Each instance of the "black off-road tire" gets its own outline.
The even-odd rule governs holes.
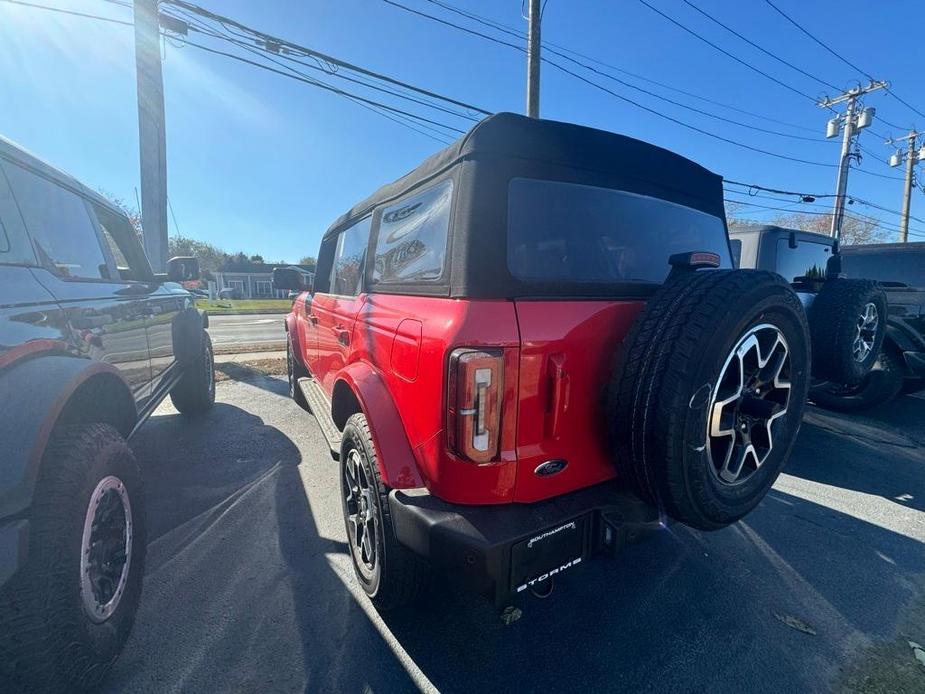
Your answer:
[[[299,359],[294,353],[291,334],[287,332],[287,371],[289,392],[289,396],[303,409],[310,411],[310,408],[297,382],[299,378],[304,378],[309,376],[309,372]]]
[[[621,348],[608,393],[608,412],[616,469],[644,500],[657,505],[672,518],[697,529],[719,529],[743,517],[762,500],[786,462],[800,425],[809,379],[808,329],[803,307],[790,286],[774,273],[750,270],[675,270],[642,310]],[[747,334],[768,324],[785,337],[790,356],[787,376],[791,385],[785,413],[774,421],[774,445],[761,466],[738,484],[723,482],[711,459],[710,439],[707,435],[711,399],[733,350]]]
[[[357,580],[376,608],[381,611],[394,610],[413,602],[425,585],[429,573],[428,568],[421,558],[397,541],[394,533],[388,502],[389,488],[382,482],[377,463],[377,456],[367,420],[364,414],[358,413],[349,417],[343,432],[340,460],[341,472],[341,497],[351,559]],[[358,451],[360,462],[371,485],[375,517],[375,534],[377,545],[377,561],[372,572],[361,570],[357,551],[354,547],[351,525],[348,519],[348,503],[346,497],[346,469],[353,450]]]
[[[29,515],[29,555],[25,567],[4,587],[0,599],[0,692],[71,692],[95,689],[111,668],[131,631],[141,592],[146,550],[145,502],[140,471],[130,448],[114,428],[105,424],[65,426],[55,433],[45,453]],[[131,544],[124,588],[112,614],[102,622],[91,619],[81,597],[81,551],[85,520],[94,488],[111,475],[122,482],[131,506]]]
[[[899,395],[904,384],[904,370],[899,356],[891,349],[884,348],[881,352],[874,366],[859,384],[851,386],[829,382],[810,388],[810,398],[814,403],[826,409],[843,412],[852,412],[866,410],[885,403]]]
[[[200,347],[198,351],[198,356],[185,365],[183,374],[170,393],[171,400],[176,409],[183,414],[193,416],[202,414],[208,410],[214,405],[215,397],[215,381],[213,348],[208,333],[202,329]]]
[[[885,293],[878,283],[872,280],[861,280],[836,278],[825,281],[809,310],[809,321],[812,340],[812,350],[813,376],[818,379],[849,385],[859,384],[873,367],[882,346],[887,323],[887,303]],[[866,356],[859,362],[854,352],[854,345],[858,335],[858,323],[868,304],[874,304],[879,320],[873,336],[873,344]]]

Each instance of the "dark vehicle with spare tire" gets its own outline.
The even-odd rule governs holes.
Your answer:
[[[0,461],[0,691],[77,691],[94,688],[111,668],[131,629],[140,594],[146,547],[145,503],[141,472],[126,441],[168,393],[179,411],[193,416],[210,408],[214,401],[213,360],[205,317],[195,309],[192,296],[177,283],[198,278],[198,264],[194,258],[172,258],[164,275],[154,274],[126,213],[90,189],[0,137]]]
[[[699,529],[720,529],[743,517],[761,501],[785,464],[800,425],[809,380],[810,344],[804,307],[790,285],[773,272],[734,269],[727,235],[721,178],[681,156],[635,139],[575,125],[497,113],[399,180],[380,189],[334,222],[322,239],[313,287],[285,268],[274,271],[276,288],[302,291],[287,319],[291,395],[314,413],[340,461],[343,514],[357,580],[379,609],[413,601],[429,569],[503,603],[520,593],[549,594],[555,578],[600,552],[613,551],[641,526],[657,527],[665,516]]]
[[[813,383],[810,390],[810,399],[820,406],[841,411],[863,410],[886,402],[902,392],[913,392],[925,386],[925,243],[838,246],[831,236],[771,226],[755,226],[731,233],[734,252],[741,257],[740,266],[774,270],[790,281],[807,306],[813,342]]]

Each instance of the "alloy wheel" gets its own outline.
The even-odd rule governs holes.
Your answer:
[[[343,490],[345,497],[345,512],[350,546],[358,567],[366,578],[371,578],[376,568],[378,557],[377,525],[378,521],[374,499],[375,491],[358,450],[354,448],[349,451],[344,466]]]
[[[857,362],[861,362],[865,361],[872,351],[874,346],[876,334],[879,323],[879,315],[876,305],[869,301],[865,306],[863,312],[858,316],[856,328],[857,328],[856,336],[852,346],[852,353],[854,358]]]
[[[737,342],[728,355],[713,389],[707,419],[706,451],[712,468],[722,483],[729,485],[743,483],[753,475],[767,459],[774,446],[775,422],[787,412],[791,393],[790,372],[791,364],[789,347],[780,329],[770,324],[760,324],[749,329]]]
[[[92,621],[99,623],[106,621],[116,610],[126,588],[132,557],[133,529],[131,505],[124,483],[117,477],[109,475],[100,480],[94,489],[86,512],[81,547],[80,570],[80,594],[84,609]]]

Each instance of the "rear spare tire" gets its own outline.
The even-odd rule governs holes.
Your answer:
[[[887,306],[885,293],[877,282],[870,280],[837,279],[826,280],[810,308],[809,319],[812,342],[812,352],[813,376],[822,380],[851,385],[860,383],[876,362],[886,330]]]
[[[676,270],[648,302],[621,347],[608,393],[608,414],[618,475],[627,479],[640,496],[680,522],[699,529],[718,529],[740,519],[760,502],[786,462],[799,429],[809,381],[808,329],[803,307],[790,286],[774,273],[750,270],[687,270]]]

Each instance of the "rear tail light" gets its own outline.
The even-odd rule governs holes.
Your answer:
[[[503,351],[499,349],[475,349],[463,348],[455,350],[450,354],[448,380],[448,441],[450,449],[465,458],[478,463],[490,462],[498,458],[501,421],[501,406],[503,387]]]

